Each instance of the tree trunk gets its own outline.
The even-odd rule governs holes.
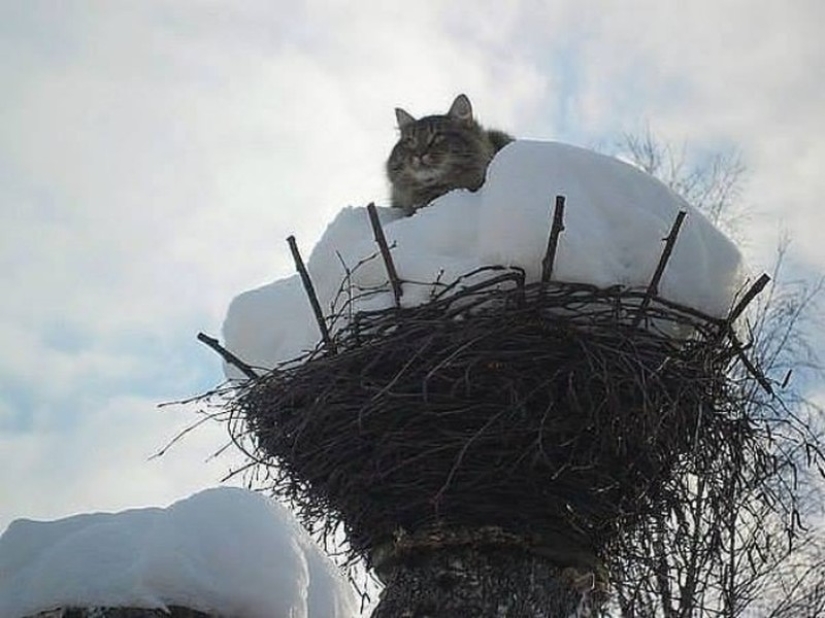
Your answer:
[[[591,594],[595,581],[591,573],[583,574],[576,569],[559,567],[542,557],[516,548],[483,548],[469,546],[433,548],[405,557],[404,561],[384,571],[383,579],[386,586],[371,618],[586,618],[592,615]]]
[[[210,618],[209,614],[177,606],[169,606],[168,612],[160,609],[113,607],[62,608],[41,612],[27,618]]]

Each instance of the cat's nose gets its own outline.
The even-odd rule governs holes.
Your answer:
[[[426,153],[421,155],[413,155],[411,162],[413,168],[418,168],[430,166],[432,165],[432,156]]]

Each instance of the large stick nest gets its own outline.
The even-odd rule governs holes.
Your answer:
[[[742,393],[726,372],[741,350],[730,336],[730,323],[637,291],[566,283],[526,283],[520,270],[489,268],[442,291],[428,305],[357,313],[333,334],[333,345],[320,346],[309,356],[241,384],[229,402],[231,434],[255,461],[266,464],[276,492],[294,504],[306,522],[343,521],[352,551],[362,556],[405,533],[437,528],[468,529],[497,526],[538,546],[558,545],[561,537],[596,554],[643,517],[675,508],[685,499],[683,486],[674,479],[718,468],[735,470],[755,433],[741,406]]]

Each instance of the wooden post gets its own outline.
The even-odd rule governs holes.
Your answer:
[[[541,280],[542,284],[546,284],[551,279],[558,245],[558,241],[560,234],[564,229],[563,219],[565,204],[565,197],[561,195],[557,195],[555,205],[552,226],[545,255],[542,261],[542,271]]]
[[[687,214],[687,211],[680,211],[677,216],[668,235],[665,239],[665,246],[661,255],[655,271],[640,305],[636,316],[633,322],[633,327],[638,326],[644,317],[645,312],[653,297],[658,296],[658,288],[660,281],[671,255],[682,224]]]
[[[295,264],[310,302],[315,318],[320,330],[324,344],[331,353],[335,353],[336,349],[335,345],[331,337],[327,326],[313,285],[300,253],[294,236],[290,235],[287,239]]]
[[[374,203],[370,203],[367,207],[369,217],[374,235],[375,240],[379,247],[392,288],[396,307],[400,307],[400,299],[403,294],[402,286],[395,267]]]

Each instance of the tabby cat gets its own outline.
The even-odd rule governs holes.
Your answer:
[[[493,156],[513,138],[504,132],[484,129],[473,118],[471,103],[466,95],[460,94],[454,101],[446,115],[432,115],[417,120],[403,109],[396,108],[396,117],[401,135],[387,162],[387,171],[392,191],[391,201],[393,207],[402,208],[410,214],[452,189],[465,188],[476,192],[484,182],[487,168]]]

